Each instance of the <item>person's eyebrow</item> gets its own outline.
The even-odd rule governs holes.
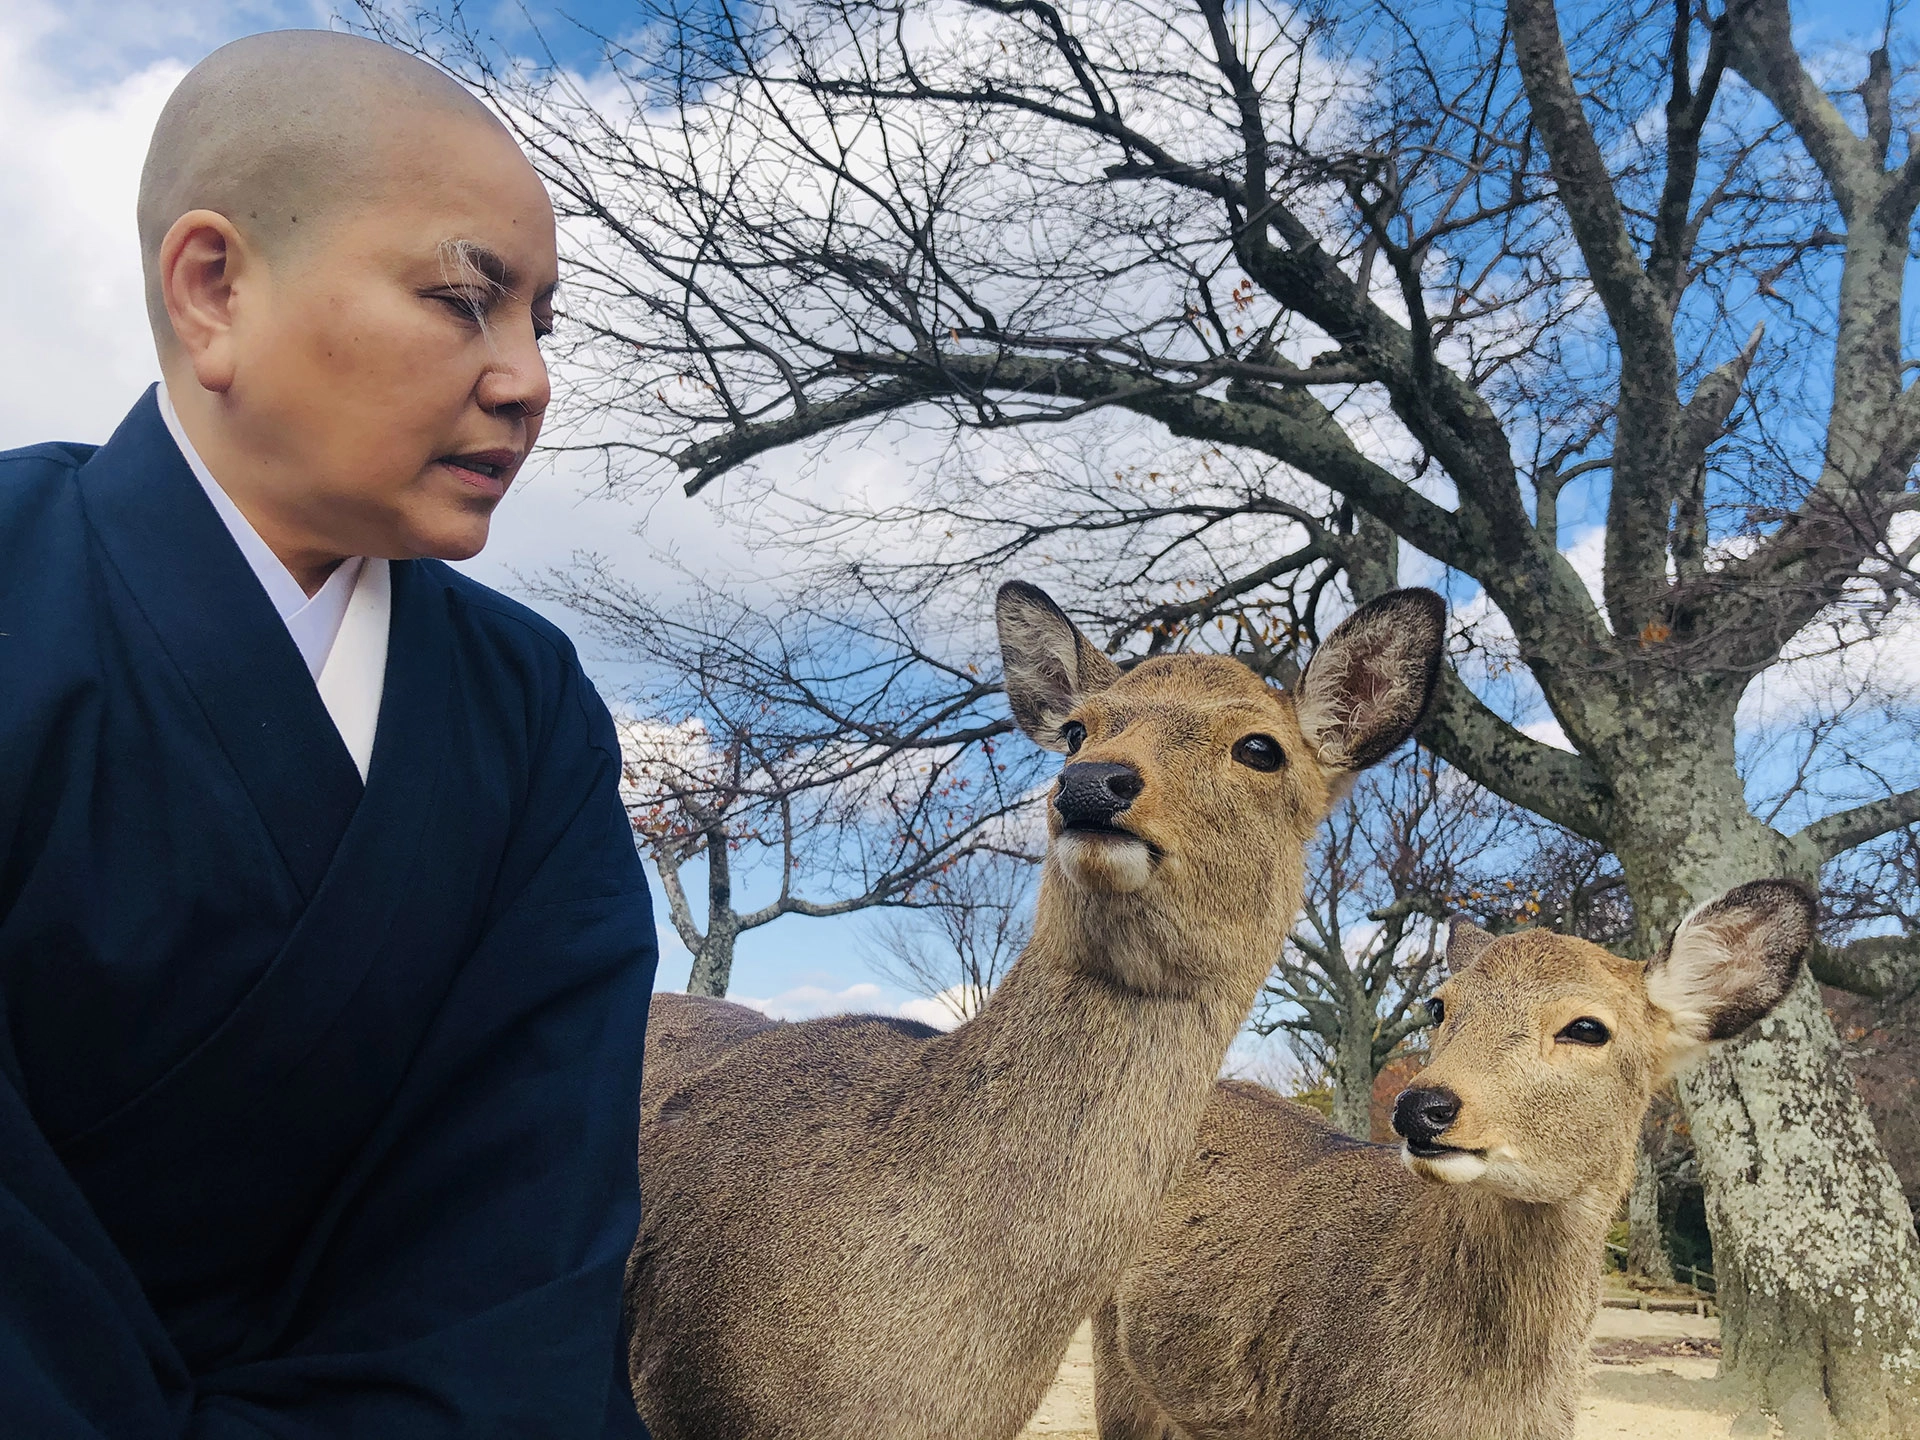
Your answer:
[[[448,240],[441,243],[440,254],[443,282],[450,284],[479,282],[487,288],[490,303],[506,298],[513,292],[518,277],[510,263],[496,252],[477,242],[462,240]],[[559,286],[558,280],[545,286],[531,297],[530,304],[536,308],[551,308]]]
[[[442,242],[439,248],[443,277],[448,284],[482,282],[496,298],[510,294],[514,288],[517,277],[512,267],[506,259],[485,246],[473,241],[455,239]]]

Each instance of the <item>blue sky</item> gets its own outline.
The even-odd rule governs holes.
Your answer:
[[[133,190],[151,119],[187,66],[227,39],[264,29],[328,24],[336,7],[313,0],[206,0],[194,5],[126,3],[122,0],[10,0],[0,32],[0,121],[15,139],[0,162],[0,215],[17,288],[0,311],[0,449],[49,438],[102,440],[155,371],[140,301],[132,222]],[[481,578],[511,592],[583,550],[604,555],[630,576],[642,576],[656,553],[670,548],[691,565],[734,545],[704,505],[670,493],[646,502],[613,503],[577,476],[549,467],[531,472],[500,512],[493,545],[471,567]],[[786,919],[741,940],[735,990],[757,997],[785,996],[790,1013],[840,996],[864,1008],[895,1007],[907,997],[870,974],[862,956],[870,921]],[[527,7],[467,5],[465,13],[502,41],[522,42],[530,17],[565,61],[590,64],[593,45],[574,23],[617,34],[635,10],[614,0],[558,5],[530,2]],[[1796,8],[1806,39],[1831,43],[1875,37],[1885,14],[1884,4],[1844,1]],[[584,634],[580,643],[591,670],[610,689],[621,684],[619,668]],[[663,948],[662,985],[684,984],[688,957],[670,937]],[[549,611],[576,631],[572,616]]]

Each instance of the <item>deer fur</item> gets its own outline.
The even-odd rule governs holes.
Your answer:
[[[725,1002],[660,995],[647,1041],[640,1152],[645,1215],[627,1273],[635,1402],[657,1440],[1006,1440],[1038,1405],[1077,1324],[1111,1289],[1187,1151],[1219,1066],[1299,906],[1304,849],[1347,775],[1316,756],[1381,753],[1421,719],[1436,676],[1444,610],[1431,591],[1399,591],[1364,608],[1324,644],[1299,685],[1342,732],[1302,731],[1292,698],[1227,657],[1150,658],[1123,674],[1037,589],[1008,585],[996,605],[1012,711],[1030,737],[1081,765],[1132,767],[1142,787],[1107,830],[1065,825],[1056,783],[1032,941],[979,1014],[951,1033],[872,1015],[778,1024]],[[1286,762],[1267,772],[1234,759],[1236,744],[1252,734],[1277,740]]]
[[[1653,1090],[1681,1063],[1761,1018],[1788,992],[1812,936],[1812,899],[1792,881],[1762,881],[1736,888],[1688,917],[1650,966],[1619,959],[1594,944],[1536,929],[1497,938],[1455,921],[1430,1064],[1396,1108],[1396,1127],[1407,1135],[1409,1098],[1450,1092],[1460,1107],[1436,1147],[1367,1145],[1336,1132],[1314,1113],[1249,1083],[1220,1084],[1185,1168],[1166,1198],[1156,1228],[1095,1320],[1096,1406],[1101,1440],[1563,1440],[1573,1434],[1609,1221],[1631,1178],[1635,1140]],[[1581,1017],[1601,1020],[1612,1037],[1597,1047],[1556,1038]]]

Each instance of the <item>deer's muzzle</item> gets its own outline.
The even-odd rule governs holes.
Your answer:
[[[1085,761],[1068,765],[1062,770],[1054,805],[1067,829],[1102,830],[1115,828],[1114,821],[1145,789],[1144,781],[1132,766],[1120,763]]]

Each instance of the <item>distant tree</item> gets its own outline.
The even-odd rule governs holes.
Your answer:
[[[972,1018],[1030,940],[1037,855],[978,848],[918,888],[915,908],[884,920],[870,951],[869,964],[904,988],[942,1003],[953,1022]]]
[[[1330,1094],[1329,1117],[1338,1128],[1361,1139],[1369,1138],[1374,1079],[1408,1039],[1429,1024],[1425,998],[1439,979],[1446,917],[1471,899],[1462,873],[1500,840],[1508,806],[1417,748],[1359,780],[1352,796],[1337,809],[1309,857],[1302,914],[1266,986],[1250,1027],[1260,1035],[1288,1035],[1310,1073],[1325,1074]]]
[[[755,607],[707,589],[669,608],[589,566],[549,584],[546,594],[573,605],[646,675],[640,707],[621,724],[628,810],[636,835],[658,871],[673,927],[693,954],[689,993],[725,996],[740,935],[789,915],[829,918],[868,909],[938,906],[1003,841],[1007,820],[1029,801],[1039,751],[995,742],[1006,727],[997,681],[983,677],[980,657],[951,658],[928,649],[908,625],[866,604],[856,590],[819,603],[782,603],[777,623]],[[705,862],[704,906],[688,893],[682,873],[694,860]],[[757,879],[774,893],[756,903],[746,899]]]

